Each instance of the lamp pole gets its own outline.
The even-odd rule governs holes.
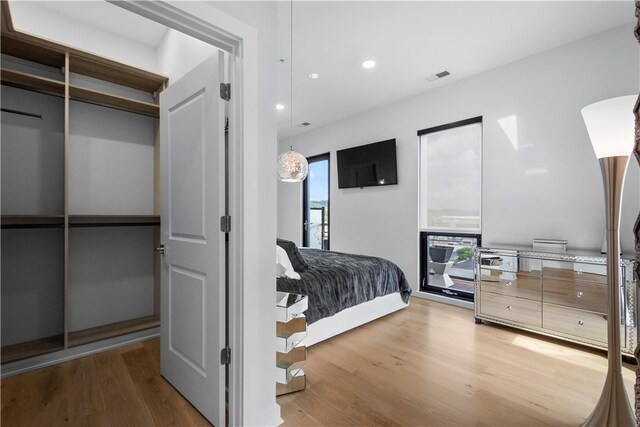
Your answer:
[[[633,148],[634,136],[634,120],[633,107],[637,98],[634,94],[609,99],[586,106],[581,111],[595,153],[600,162],[604,188],[606,219],[608,311],[607,309],[608,360],[608,371],[601,396],[595,408],[583,425],[590,427],[636,427],[636,420],[625,390],[622,374],[620,331],[621,317],[620,306],[620,249],[619,228],[623,187],[629,156]]]
[[[601,396],[595,408],[583,425],[590,427],[636,427],[635,417],[627,396],[622,375],[620,332],[621,315],[620,308],[620,261],[619,228],[622,191],[629,156],[613,156],[599,159],[602,173],[604,188],[606,217],[607,264],[608,308],[607,328],[608,344],[608,371]]]

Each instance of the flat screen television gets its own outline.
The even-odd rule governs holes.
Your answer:
[[[396,143],[395,139],[388,140],[337,151],[338,179],[338,189],[353,188],[360,188],[372,186],[393,185],[397,184]]]

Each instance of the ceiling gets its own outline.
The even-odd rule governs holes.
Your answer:
[[[285,109],[278,112],[278,138],[311,130],[462,79],[627,23],[635,21],[633,1],[602,1],[462,2],[453,1],[411,2],[386,1],[296,1],[294,5],[293,58],[293,111],[293,132],[290,132],[290,2],[278,3],[278,54],[286,61],[279,63],[278,86],[278,103],[285,105]],[[426,76],[448,69],[451,75],[435,82],[426,82]],[[366,58],[375,58],[377,67],[365,71],[360,64]],[[321,76],[313,81],[307,76],[312,72]],[[310,126],[303,128],[296,126],[305,120]]]
[[[368,111],[521,59],[634,21],[634,1],[408,1],[296,1],[294,5],[293,50],[293,128],[290,127],[290,81],[291,2],[278,1],[278,54],[277,101],[286,108],[278,113],[278,135],[280,139],[303,132]],[[138,42],[155,50],[166,34],[167,28],[104,1],[62,1],[12,2],[13,6],[43,7],[54,14],[63,15]],[[434,82],[427,82],[426,77],[445,70],[452,74]],[[377,67],[367,70],[359,65],[367,58],[376,59]],[[308,77],[310,73],[318,73],[320,78],[313,80]],[[302,128],[297,125],[309,121],[310,126]]]

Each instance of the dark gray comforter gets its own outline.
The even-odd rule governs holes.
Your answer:
[[[305,313],[308,324],[333,315],[347,308],[372,300],[377,297],[400,292],[403,300],[407,304],[411,293],[411,288],[400,268],[390,261],[380,258],[314,249],[300,248],[300,252],[310,266],[305,272],[300,273],[301,279],[297,280],[286,278],[277,278],[277,290],[280,291],[308,295],[309,308]]]

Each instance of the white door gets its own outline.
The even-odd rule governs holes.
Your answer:
[[[165,247],[161,271],[161,374],[211,422],[218,427],[225,425],[225,370],[220,360],[220,354],[225,344],[225,307],[224,234],[220,229],[220,217],[224,215],[224,129],[225,101],[220,98],[220,76],[223,76],[224,53],[211,57],[180,79],[174,82],[160,95],[161,211],[161,242]]]

